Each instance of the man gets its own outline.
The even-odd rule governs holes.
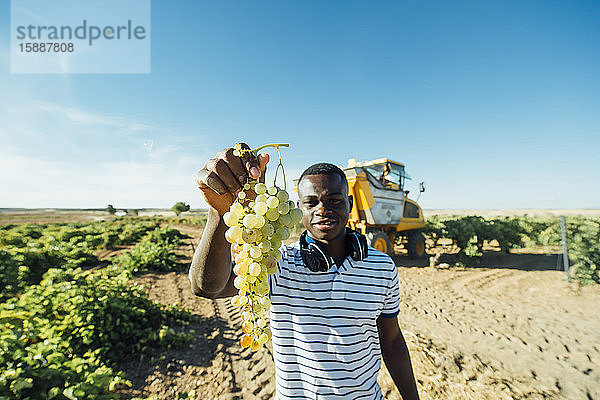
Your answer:
[[[344,172],[332,164],[315,164],[303,172],[298,183],[299,207],[303,214],[302,222],[306,230],[300,241],[290,246],[282,246],[283,257],[275,274],[270,276],[271,324],[273,348],[276,371],[276,399],[384,399],[376,380],[382,357],[404,400],[419,399],[408,351],[397,321],[399,302],[398,277],[396,268],[390,257],[366,245],[363,236],[346,228],[353,201]],[[224,236],[227,227],[222,219],[248,177],[264,179],[268,156],[261,153],[256,160],[249,155],[235,157],[232,149],[226,149],[210,160],[198,174],[197,183],[210,207],[207,224],[190,269],[190,279],[195,295],[211,298],[235,296],[230,247]]]

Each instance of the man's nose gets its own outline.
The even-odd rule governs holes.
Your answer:
[[[322,215],[326,215],[330,210],[323,202],[320,202],[317,206],[317,214]]]

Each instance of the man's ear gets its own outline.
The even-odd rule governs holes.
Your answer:
[[[352,210],[353,206],[353,196],[351,195],[348,196],[349,204],[349,214]]]

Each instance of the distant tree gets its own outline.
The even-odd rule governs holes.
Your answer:
[[[189,205],[184,203],[185,202],[177,202],[172,208],[172,209],[176,214],[178,216],[183,212],[191,210]]]
[[[137,216],[139,215],[139,210],[137,209],[130,209],[126,211],[128,215]]]
[[[112,206],[114,205],[108,204],[107,208],[106,206],[106,210],[109,214],[113,215],[115,214],[117,210]]]

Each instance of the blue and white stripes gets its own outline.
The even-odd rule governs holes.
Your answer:
[[[304,266],[300,254],[299,243],[289,246],[282,246],[283,257],[275,275],[270,276],[271,320],[272,340],[276,373],[276,399],[383,399],[381,392],[376,380],[381,364],[381,356],[376,321],[378,317],[397,317],[399,305],[398,275],[396,267],[390,257],[372,248],[365,260],[355,261],[348,256],[341,266],[334,265],[326,272],[312,272]]]

